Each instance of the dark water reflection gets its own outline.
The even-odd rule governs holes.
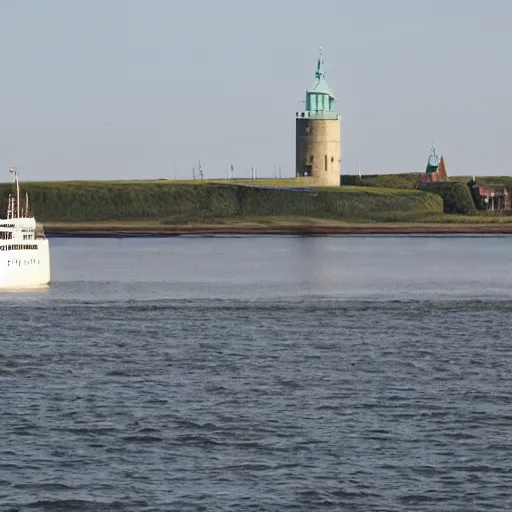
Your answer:
[[[512,448],[510,335],[512,239],[505,237],[479,238],[407,237],[337,237],[329,238],[265,237],[104,240],[52,239],[52,287],[45,291],[3,294],[0,365],[0,503],[9,508],[34,511],[341,510],[403,511],[506,510],[512,508],[509,454]]]

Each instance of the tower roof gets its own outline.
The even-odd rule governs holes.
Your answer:
[[[444,158],[441,154],[437,172],[441,181],[449,181],[448,174],[447,176],[446,166],[444,160]]]
[[[439,158],[437,154],[436,148],[434,143],[432,143],[431,152],[427,163],[426,172],[428,173],[432,173],[437,171],[439,164]]]
[[[325,94],[329,95],[332,99],[336,100],[336,99],[331,89],[328,85],[326,81],[324,67],[323,55],[323,51],[322,47],[319,47],[319,54],[317,62],[317,68],[315,74],[315,81],[313,85],[307,92],[310,93]]]

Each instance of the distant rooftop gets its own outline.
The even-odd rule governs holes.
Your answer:
[[[433,173],[437,171],[439,164],[439,158],[437,153],[435,144],[433,143],[432,142],[431,152],[427,163],[426,172],[429,173]]]

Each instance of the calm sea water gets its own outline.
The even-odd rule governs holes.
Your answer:
[[[243,237],[191,238],[51,239],[53,285],[48,290],[0,293],[0,510],[39,511],[405,511],[473,511],[512,510],[512,348],[510,320],[512,311],[512,237]]]

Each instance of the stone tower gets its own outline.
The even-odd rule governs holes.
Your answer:
[[[306,92],[305,111],[296,113],[296,177],[312,185],[325,186],[340,186],[341,151],[340,142],[340,135],[341,117],[335,110],[336,99],[326,81],[323,66],[322,47],[320,49],[314,85]]]

